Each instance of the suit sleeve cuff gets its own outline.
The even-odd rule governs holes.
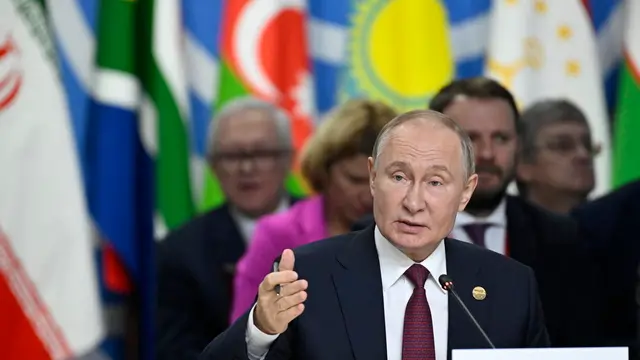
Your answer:
[[[255,303],[249,314],[246,335],[247,351],[250,359],[259,359],[264,357],[267,353],[272,343],[278,338],[279,334],[273,335],[266,334],[255,326],[253,318],[254,317]]]

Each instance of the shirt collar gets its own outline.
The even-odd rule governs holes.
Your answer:
[[[376,225],[374,235],[375,243],[379,258],[380,264],[383,291],[387,291],[392,286],[402,277],[408,268],[416,263],[404,254],[382,235],[378,227]],[[445,293],[447,292],[439,286],[437,278],[442,274],[446,274],[446,254],[444,241],[442,240],[431,255],[420,263],[429,270],[430,275],[427,281],[435,281],[441,291]]]
[[[506,214],[506,196],[489,216],[483,218],[474,216],[466,212],[459,212],[456,217],[455,226],[459,227],[472,224],[483,223],[487,223],[496,226],[505,228],[507,223]]]
[[[258,218],[249,217],[238,210],[234,206],[230,206],[230,212],[232,217],[237,221],[241,223],[250,223],[257,222]],[[278,213],[286,211],[289,207],[289,199],[285,198],[282,198],[279,203],[276,209],[272,214]]]

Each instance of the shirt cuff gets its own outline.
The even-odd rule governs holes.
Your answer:
[[[255,360],[262,359],[267,354],[272,343],[278,338],[279,334],[272,335],[266,334],[256,327],[254,323],[254,313],[256,305],[254,304],[249,314],[246,335],[247,352],[250,359]]]

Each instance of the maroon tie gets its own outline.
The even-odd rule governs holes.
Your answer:
[[[402,350],[402,360],[436,360],[435,352],[434,335],[431,313],[425,292],[424,285],[430,272],[423,266],[419,264],[414,264],[405,272],[405,276],[413,283],[414,289],[406,307],[404,324]]]
[[[473,224],[464,225],[463,228],[466,232],[474,244],[479,245],[477,246],[485,247],[485,236],[486,230],[492,225],[487,223],[477,223]]]

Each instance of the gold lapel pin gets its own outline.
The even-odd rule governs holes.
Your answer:
[[[472,293],[473,296],[475,300],[481,301],[485,299],[487,294],[485,289],[483,287],[477,286],[473,288]]]

